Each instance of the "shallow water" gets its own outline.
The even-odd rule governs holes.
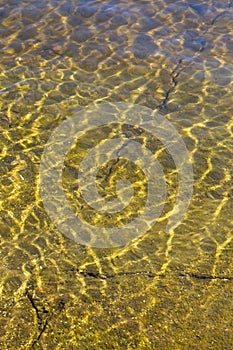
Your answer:
[[[0,50],[1,84],[0,96],[1,158],[1,242],[0,251],[1,261],[0,344],[2,349],[216,349],[233,349],[232,319],[233,305],[232,217],[233,113],[232,100],[233,84],[233,1],[80,1],[27,1],[9,0],[6,4],[1,2]],[[192,161],[194,176],[193,196],[184,218],[173,231],[167,231],[166,226],[177,196],[178,174],[174,161],[159,140],[134,127],[114,125],[114,132],[123,132],[125,136],[144,144],[155,153],[163,168],[166,179],[167,195],[163,211],[159,219],[144,235],[122,247],[111,248],[96,248],[74,242],[59,231],[45,210],[39,187],[39,169],[43,151],[53,130],[87,106],[103,102],[112,103],[123,102],[155,109],[174,126],[185,143]],[[110,163],[99,172],[99,191],[103,196],[115,198],[114,180],[126,177],[135,183],[135,200],[119,215],[100,215],[85,205],[77,189],[78,165],[88,149],[103,139],[114,138],[113,128],[103,128],[85,134],[67,155],[63,172],[63,187],[72,209],[94,225],[120,226],[137,216],[145,202],[147,191],[145,175],[137,166],[123,160],[115,164]]]

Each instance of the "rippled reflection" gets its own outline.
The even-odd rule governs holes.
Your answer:
[[[233,14],[232,1],[129,1],[8,0],[0,5],[0,62],[1,194],[0,253],[1,259],[0,344],[2,349],[169,349],[201,348],[231,349],[233,344],[232,325],[232,283],[233,279],[232,242],[232,203],[233,123],[232,119],[233,37]],[[122,248],[99,250],[79,245],[65,237],[57,230],[45,212],[39,193],[38,178],[41,155],[52,131],[65,120],[84,107],[97,102],[127,102],[159,110],[181,135],[190,153],[194,170],[194,192],[190,206],[182,223],[171,235],[164,230],[177,193],[177,172],[173,161],[160,142],[139,129],[124,125],[124,135],[138,140],[156,153],[165,173],[167,185],[167,198],[163,214],[157,224],[138,240]],[[82,206],[76,186],[78,160],[92,143],[113,134],[107,128],[81,138],[67,156],[63,177],[67,198],[76,211]],[[113,178],[120,177],[119,169],[124,169],[124,176],[138,176],[143,189],[137,188],[143,202],[146,187],[144,176],[135,166],[122,163]],[[114,186],[105,175],[114,164],[109,164],[99,172],[99,193],[115,198]],[[83,216],[90,217],[91,213],[85,210]]]

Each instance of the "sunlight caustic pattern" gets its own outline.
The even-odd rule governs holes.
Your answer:
[[[159,113],[142,106],[123,103],[107,103],[87,108],[62,123],[53,133],[44,149],[40,166],[40,178],[41,194],[45,208],[51,219],[61,231],[69,237],[82,244],[105,248],[116,246],[122,246],[147,232],[155,223],[157,219],[161,214],[166,198],[166,187],[164,183],[164,174],[154,154],[138,142],[125,138],[114,138],[110,140],[103,140],[100,146],[91,149],[86,157],[82,160],[78,174],[81,194],[89,205],[100,211],[117,213],[125,207],[125,202],[129,203],[132,196],[132,191],[126,191],[127,187],[131,190],[131,186],[122,180],[116,184],[118,193],[122,195],[122,200],[116,199],[112,203],[101,198],[96,187],[96,179],[99,168],[112,159],[118,160],[124,158],[137,163],[146,175],[148,183],[147,199],[142,216],[121,227],[109,228],[93,226],[79,219],[70,208],[62,187],[62,175],[66,154],[74,142],[88,130],[102,126],[107,126],[113,123],[128,124],[146,131],[161,142],[171,155],[178,170],[178,198],[167,225],[167,230],[172,231],[178,226],[188,208],[192,196],[193,180],[193,174],[192,165],[185,144],[173,126]]]
[[[231,350],[233,346],[232,318],[233,312],[233,238],[232,215],[233,192],[232,187],[233,151],[232,89],[233,73],[233,6],[230,0],[191,1],[155,0],[84,0],[8,0],[0,5],[0,119],[1,189],[0,212],[0,349],[26,350],[55,349],[94,350],[98,349],[131,350],[206,349],[210,348]],[[147,175],[152,176],[153,164],[161,175],[157,190],[167,189],[157,201],[161,214],[146,233],[122,246],[111,236],[112,248],[91,246],[97,236],[89,231],[81,237],[83,244],[69,238],[58,229],[57,217],[49,216],[42,200],[43,190],[40,185],[40,170],[46,183],[49,174],[52,180],[58,180],[59,189],[51,186],[62,197],[50,197],[51,208],[64,210],[59,200],[64,200],[69,212],[96,229],[121,229],[143,215],[149,191]],[[129,114],[119,113],[123,121],[87,128],[92,111],[111,106],[114,111],[108,115],[113,117],[122,104],[150,112],[150,118],[161,118],[175,129],[187,148],[193,168],[193,192],[188,209],[177,227],[173,208],[184,211],[178,202],[189,199],[180,187],[179,170],[184,164],[175,164],[179,153],[169,144],[170,152],[159,135],[135,125],[137,117],[132,116],[133,123],[125,123]],[[152,156],[157,163],[145,164],[127,158],[137,142],[145,159]],[[95,158],[96,172],[90,172],[87,183],[81,180],[93,158]],[[72,139],[63,144],[66,126],[71,127]],[[55,148],[50,142],[57,130],[62,132]],[[75,140],[77,126],[86,132]],[[110,147],[118,138],[125,147]],[[51,160],[57,172],[48,172]],[[58,153],[63,145],[68,152]],[[95,196],[89,199],[88,187]],[[64,165],[61,172],[62,158],[65,154]],[[52,157],[56,151],[56,163]]]

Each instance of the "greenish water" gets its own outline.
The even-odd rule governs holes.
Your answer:
[[[232,349],[233,345],[233,288],[233,225],[232,221],[233,197],[232,183],[233,135],[232,102],[233,84],[233,1],[97,1],[66,0],[54,1],[9,0],[0,4],[0,66],[1,190],[0,255],[1,259],[0,276],[0,349],[91,349],[95,350],[116,349]],[[100,102],[124,102],[156,109],[174,126],[184,140],[192,161],[194,173],[194,186],[191,202],[183,220],[172,233],[165,230],[177,193],[177,171],[173,161],[160,142],[146,133],[126,125],[123,131],[127,137],[136,139],[154,151],[164,170],[167,186],[167,198],[161,218],[146,234],[122,247],[107,249],[99,249],[79,244],[69,239],[58,230],[45,211],[39,190],[39,167],[44,148],[53,130],[64,121],[85,107]],[[72,208],[93,224],[121,225],[137,215],[144,203],[147,192],[145,175],[134,165],[123,160],[117,164],[111,163],[99,172],[99,193],[115,198],[114,180],[125,177],[135,181],[135,201],[119,216],[99,216],[83,203],[77,189],[77,168],[83,155],[93,144],[112,135],[112,129],[107,128],[85,134],[70,151],[65,162],[63,182],[66,195]]]

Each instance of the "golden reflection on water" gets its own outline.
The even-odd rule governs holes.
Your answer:
[[[233,276],[232,253],[232,187],[233,123],[232,119],[233,13],[231,1],[211,1],[207,3],[163,1],[54,1],[46,2],[10,0],[0,6],[2,24],[0,28],[1,72],[0,110],[1,144],[1,243],[0,250],[1,262],[0,343],[2,349],[192,349],[232,349],[233,342],[232,327],[232,290]],[[186,144],[193,162],[195,182],[192,200],[184,220],[171,236],[164,229],[168,214],[174,203],[177,188],[177,175],[172,160],[163,148],[158,155],[165,172],[168,189],[167,203],[159,222],[141,238],[125,247],[114,249],[95,249],[76,244],[65,237],[56,229],[44,210],[39,193],[38,176],[41,155],[52,130],[83,107],[99,101],[128,102],[158,109],[176,128]],[[91,135],[87,135],[68,155],[64,178],[64,186],[71,205],[76,208],[80,205],[75,187],[77,152],[81,155],[80,143],[87,146]],[[114,177],[121,176],[121,166],[126,175],[138,172],[133,165],[120,164],[110,181],[104,176],[108,169],[100,170],[100,181],[107,190],[104,194],[114,197]],[[124,130],[130,137],[134,133],[159,153],[159,143],[136,130]],[[144,183],[143,173],[136,179]],[[104,130],[107,138],[110,130]]]

